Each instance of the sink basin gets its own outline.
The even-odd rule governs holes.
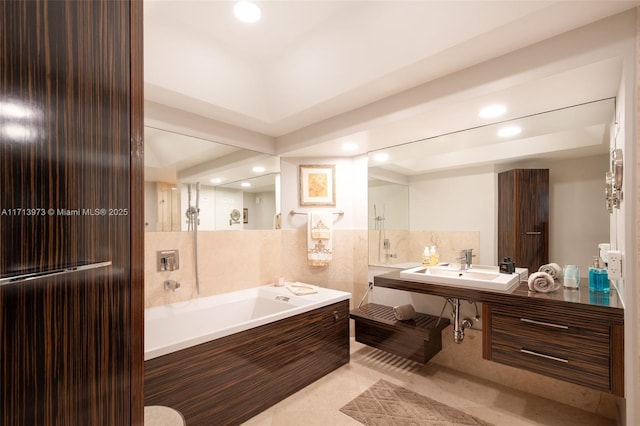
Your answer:
[[[522,278],[526,280],[528,269],[516,268],[516,272],[511,274],[500,273],[498,267],[486,266],[481,265],[475,266],[468,270],[460,270],[458,266],[454,265],[442,265],[440,266],[426,267],[420,266],[401,271],[399,275],[403,278],[423,282],[448,286],[460,287],[481,290],[486,290],[508,292],[518,285]]]

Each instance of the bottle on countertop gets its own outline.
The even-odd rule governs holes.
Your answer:
[[[433,245],[430,250],[430,261],[429,259],[430,266],[437,266],[439,262],[439,255],[438,253],[435,245]]]
[[[591,291],[608,292],[610,291],[610,285],[607,271],[600,257],[595,255],[593,258],[593,265],[589,269],[589,288]]]
[[[430,251],[429,247],[425,247],[421,259],[422,266],[426,267],[430,266]]]

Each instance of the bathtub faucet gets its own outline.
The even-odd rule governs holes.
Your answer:
[[[174,292],[180,291],[179,290],[181,286],[180,283],[174,280],[167,280],[165,281],[164,282],[164,289],[166,290],[170,290]]]

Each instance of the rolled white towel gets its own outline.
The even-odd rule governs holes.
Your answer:
[[[528,281],[528,286],[530,291],[534,291],[544,293],[555,291],[559,286],[553,278],[548,273],[544,272],[535,272],[529,276]]]
[[[545,272],[551,276],[554,280],[558,280],[562,278],[563,272],[561,267],[556,263],[551,263],[543,265],[539,268],[539,272]]]
[[[410,303],[405,305],[401,305],[393,307],[393,313],[397,320],[411,320],[415,319],[416,313],[414,307]]]

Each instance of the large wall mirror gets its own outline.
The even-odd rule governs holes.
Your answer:
[[[150,231],[187,231],[193,229],[193,219],[188,213],[197,206],[200,212],[198,226],[199,230],[273,229],[278,226],[280,174],[280,161],[277,157],[147,126],[145,130],[145,230]]]
[[[605,173],[609,170],[609,142],[614,129],[615,99],[610,98],[417,141],[369,153],[369,265],[404,267],[419,263],[425,247],[436,245],[442,260],[453,261],[461,249],[474,248],[477,256],[474,262],[497,265],[497,173],[514,168],[548,168],[550,176],[549,219],[549,248],[551,261],[562,263],[575,263],[586,269],[592,256],[597,254],[597,243],[609,241],[610,218],[604,200]],[[504,134],[507,128],[513,133]]]

